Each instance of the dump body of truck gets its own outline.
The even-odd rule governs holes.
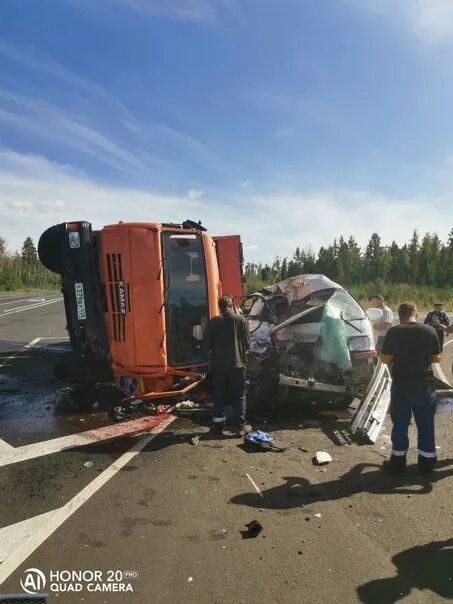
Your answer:
[[[39,253],[44,264],[62,275],[68,329],[74,346],[79,353],[109,362],[119,389],[129,396],[152,397],[174,396],[185,392],[197,384],[208,363],[201,342],[203,332],[209,319],[217,314],[217,299],[226,293],[239,301],[243,298],[240,236],[211,237],[198,223],[187,221],[182,224],[134,223],[120,223],[106,226],[93,234],[88,223],[64,223],[45,232],[40,240]],[[50,233],[54,249],[65,250],[61,261],[53,266],[49,256]],[[91,324],[103,337],[106,347],[92,346]],[[88,249],[89,233],[96,244]],[[79,248],[71,247],[71,241],[79,244]]]

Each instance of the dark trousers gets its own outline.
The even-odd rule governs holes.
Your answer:
[[[418,453],[421,458],[436,459],[434,422],[436,409],[436,396],[435,391],[422,385],[418,387],[398,384],[393,383],[391,389],[391,403],[390,408],[393,425],[392,434],[392,456],[405,457],[409,446],[408,429],[413,414],[418,434]]]
[[[232,368],[228,370],[214,370],[213,375],[214,399],[214,412],[213,421],[220,424],[225,422],[225,405],[230,404],[233,408],[233,424],[240,426],[246,425],[246,380],[244,368]]]
[[[436,333],[438,337],[440,348],[441,353],[443,351],[444,337],[444,332],[442,331],[436,331]]]

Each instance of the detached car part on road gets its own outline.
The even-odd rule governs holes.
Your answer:
[[[243,306],[244,313],[248,318],[251,336],[250,365],[250,378],[255,399],[265,405],[290,396],[311,403],[331,402],[340,407],[347,407],[354,402],[358,408],[351,429],[366,436],[374,442],[387,412],[391,379],[388,368],[377,364],[371,322],[363,308],[344,288],[322,275],[300,275],[285,280],[248,296]],[[370,309],[372,320],[378,320],[381,312],[377,309]]]

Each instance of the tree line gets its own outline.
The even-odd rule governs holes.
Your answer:
[[[423,288],[427,291],[445,290],[448,296],[453,298],[453,227],[445,242],[441,241],[437,234],[425,233],[422,237],[415,229],[409,242],[401,246],[394,241],[386,247],[377,233],[372,234],[365,248],[361,248],[353,236],[346,239],[342,236],[334,240],[330,246],[321,246],[316,254],[311,248],[297,247],[291,257],[276,257],[271,264],[250,262],[245,264],[245,273],[247,292],[257,291],[264,286],[299,274],[320,273],[355,291],[362,300],[371,292],[379,290],[383,293],[399,284],[399,291],[410,293],[414,290],[401,289],[401,284]],[[0,236],[0,290],[16,290],[32,287],[46,289],[58,288],[61,277],[49,271],[40,263],[35,245],[31,237],[26,238],[20,252],[8,252],[5,238]]]
[[[321,273],[344,286],[357,286],[373,282],[379,284],[406,284],[431,288],[451,288],[453,284],[453,227],[444,243],[437,234],[425,233],[422,237],[415,229],[410,241],[400,246],[394,241],[388,246],[382,244],[381,237],[376,233],[372,234],[365,248],[361,248],[353,236],[346,239],[341,236],[328,246],[322,246],[317,253],[309,248],[297,247],[291,257],[276,257],[272,264],[250,263],[245,264],[245,274],[248,292],[256,291],[265,285],[277,282],[298,274]]]
[[[8,252],[6,240],[0,236],[0,291],[14,291],[28,288],[51,289],[58,288],[60,281],[60,277],[48,270],[40,263],[35,245],[31,237],[27,237],[24,242],[20,254],[18,251],[12,252]]]

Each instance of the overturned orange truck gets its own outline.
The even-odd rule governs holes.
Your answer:
[[[149,398],[181,395],[196,386],[205,370],[207,361],[202,346],[202,336],[207,320],[217,314],[217,299],[223,294],[231,295],[239,304],[243,298],[242,253],[240,237],[236,235],[211,237],[200,223],[188,220],[181,224],[121,223],[106,226],[97,231],[85,221],[64,223],[50,227],[41,236],[38,247],[39,259],[49,269],[61,275],[68,331],[73,348],[88,361],[92,359],[109,364],[118,386],[125,395]]]

